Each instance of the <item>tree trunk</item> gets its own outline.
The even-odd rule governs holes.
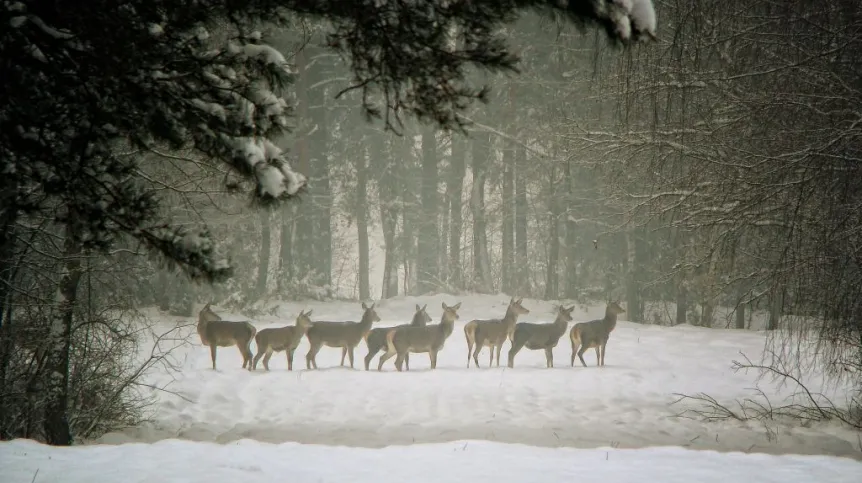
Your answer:
[[[71,226],[67,225],[65,234],[63,267],[58,288],[56,306],[51,323],[48,349],[46,353],[47,359],[42,371],[45,402],[44,420],[43,427],[47,444],[51,445],[66,446],[71,445],[73,441],[68,416],[68,387],[70,363],[71,330],[73,322],[74,310],[77,300],[77,291],[82,273],[81,257],[82,252],[80,244],[73,235]],[[75,217],[70,215],[70,220]]]
[[[627,275],[627,320],[641,323],[644,321],[643,286],[645,279],[645,265],[647,262],[647,246],[645,238],[644,240],[645,233],[643,229],[637,228],[627,234],[629,249],[631,256],[631,269]]]
[[[402,209],[403,215],[401,248],[403,257],[404,275],[404,295],[415,295],[417,287],[416,278],[416,256],[417,252],[416,227],[420,224],[419,207],[420,201],[417,195],[419,188],[418,181],[419,175],[416,161],[413,152],[413,135],[405,134],[401,147],[402,151],[400,158],[400,176],[402,187]]]
[[[453,287],[457,289],[463,288],[463,283],[461,261],[462,206],[463,188],[463,182],[465,175],[465,143],[463,138],[458,134],[452,136],[452,151],[449,176],[447,183],[447,191],[450,214],[449,235],[449,266],[450,282]]]
[[[270,261],[271,243],[271,214],[268,209],[262,208],[259,213],[261,225],[261,237],[259,257],[259,263],[256,287],[256,298],[265,297],[267,286]]]
[[[369,272],[369,245],[367,215],[367,186],[368,174],[366,153],[362,152],[357,158],[357,168],[356,214],[355,212],[358,235],[358,276],[359,296],[360,300],[370,300]]]
[[[502,205],[502,235],[501,258],[502,291],[507,294],[512,294],[516,285],[515,278],[514,255],[515,246],[514,239],[514,170],[514,146],[508,146],[503,155],[503,162]]]
[[[775,286],[770,292],[768,299],[769,303],[769,309],[767,330],[773,331],[779,329],[784,303],[784,289]]]
[[[737,291],[737,304],[735,308],[735,329],[746,329],[746,306],[747,304],[742,301],[746,297],[746,293],[741,284]]]
[[[559,204],[557,198],[557,189],[556,170],[552,167],[549,174],[549,180],[547,196],[548,220],[548,255],[544,298],[547,300],[554,300],[558,298],[559,294],[559,283],[558,270],[560,250],[559,215]]]
[[[294,224],[296,208],[294,204],[285,204],[281,209],[281,228],[279,258],[279,269],[278,290],[281,295],[286,295],[286,287],[293,281],[294,275],[293,248],[293,239],[295,224]]]
[[[528,248],[527,230],[528,226],[527,180],[527,168],[526,149],[520,145],[516,149],[515,167],[516,165],[515,178],[515,275],[516,280],[515,289],[517,295],[526,296],[531,294],[529,279]]]
[[[308,143],[310,171],[309,195],[309,209],[311,220],[313,238],[310,239],[313,255],[311,267],[316,274],[312,282],[318,286],[330,286],[332,278],[332,235],[331,222],[332,200],[330,181],[329,156],[330,143],[328,115],[330,97],[326,95],[326,86],[322,81],[328,80],[327,64],[324,60],[329,53],[315,48],[310,50],[308,55],[312,62],[308,69],[308,80],[305,85],[307,90],[308,115],[311,122]]]
[[[417,294],[422,295],[431,292],[438,284],[438,231],[437,208],[437,187],[438,181],[437,162],[436,135],[433,128],[428,128],[422,135],[422,165],[421,188],[422,218],[419,228],[420,234],[418,238],[418,258],[417,271],[418,281]]]
[[[381,221],[384,238],[384,270],[382,284],[382,298],[386,299],[398,296],[398,263],[397,232],[398,211],[397,200],[398,181],[395,175],[396,167],[393,162],[394,156],[385,155],[379,144],[371,143],[372,161],[378,168],[377,172],[381,175],[378,179],[378,187]]]
[[[474,273],[476,285],[476,291],[480,293],[487,293],[491,292],[490,267],[488,255],[485,210],[485,180],[490,148],[490,140],[487,134],[473,136],[473,157],[472,162],[473,184],[471,194],[471,205],[473,220],[473,251]]]
[[[301,279],[306,278],[315,269],[314,265],[315,255],[313,244],[315,238],[313,217],[315,216],[313,198],[307,202],[297,204],[294,220],[295,226],[293,242],[293,262],[296,275]],[[305,122],[310,120],[309,107],[309,69],[307,68],[308,52],[300,50],[295,54],[298,72],[296,89],[297,97],[297,118]],[[313,128],[313,124],[300,127],[297,132],[296,153],[298,160],[298,170],[303,173],[312,174],[310,158],[310,143],[309,134]],[[318,180],[311,180],[310,184],[313,185]]]
[[[565,278],[565,287],[564,292],[566,298],[575,299],[579,296],[578,289],[577,244],[577,226],[572,211],[575,199],[575,174],[572,165],[573,164],[570,160],[565,166],[566,201],[568,206],[561,210],[566,218],[565,223]]]

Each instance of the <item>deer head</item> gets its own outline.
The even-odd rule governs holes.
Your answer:
[[[371,306],[367,306],[363,301],[362,306],[364,311],[363,318],[365,320],[369,320],[372,322],[380,322],[381,320],[378,315],[374,309],[375,305],[374,302]]]
[[[312,321],[311,321],[310,317],[313,311],[312,309],[307,312],[301,311],[297,317],[295,322],[297,326],[303,329],[306,329],[312,325]]]
[[[421,321],[423,325],[428,323],[432,321],[431,317],[426,313],[427,304],[421,308],[417,303],[416,308],[416,312],[413,318],[413,323],[415,324]]]
[[[442,320],[448,322],[452,322],[459,319],[459,316],[457,312],[460,308],[462,302],[460,302],[453,306],[447,306],[444,301],[442,304],[443,312]]]

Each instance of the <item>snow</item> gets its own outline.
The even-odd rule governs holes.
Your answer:
[[[591,482],[656,481],[667,483],[746,481],[785,483],[808,482],[815,475],[818,482],[857,482],[862,472],[862,463],[848,459],[817,456],[784,456],[696,451],[674,448],[656,448],[648,450],[543,448],[478,441],[460,441],[442,444],[394,446],[377,450],[332,446],[288,444],[273,445],[244,440],[228,446],[172,440],[150,445],[136,445],[59,448],[19,440],[0,444],[5,483],[29,483],[33,481],[62,481],[66,483],[145,481],[200,483],[239,481],[252,478],[256,481],[327,482],[363,483],[378,482],[420,482],[462,481],[466,482],[565,481]]]
[[[283,194],[294,195],[306,184],[307,178],[301,174],[294,172],[284,160],[280,159],[283,151],[268,140],[256,140],[248,138],[234,141],[235,150],[253,168],[260,194],[276,198],[280,198]]]
[[[339,367],[340,349],[323,348],[317,358],[319,371],[304,370],[308,341],[303,339],[296,353],[294,371],[288,373],[283,352],[270,361],[271,372],[242,370],[242,359],[235,347],[219,348],[216,371],[212,371],[209,352],[195,335],[196,312],[191,318],[163,317],[154,309],[148,314],[166,330],[182,323],[193,344],[179,346],[175,354],[180,373],[152,373],[147,383],[165,387],[174,393],[158,392],[151,423],[102,436],[96,443],[156,442],[169,438],[226,444],[249,439],[262,442],[357,446],[366,448],[479,440],[545,447],[593,448],[611,446],[631,449],[674,445],[691,449],[780,454],[790,453],[861,457],[855,432],[832,423],[818,423],[805,427],[777,421],[710,423],[676,416],[692,405],[672,404],[678,394],[708,393],[723,403],[754,396],[753,387],[759,387],[776,403],[789,396],[795,389],[730,368],[733,360],[742,360],[741,352],[757,361],[765,340],[764,332],[643,325],[621,321],[611,336],[604,368],[596,368],[594,350],[584,354],[589,367],[570,366],[570,343],[564,338],[554,350],[555,369],[546,369],[543,351],[521,350],[512,369],[505,367],[509,343],[503,345],[500,368],[488,368],[488,349],[479,354],[482,367],[466,369],[466,345],[462,327],[473,318],[502,317],[508,299],[505,295],[424,296],[377,301],[376,311],[383,320],[377,327],[410,322],[415,305],[428,305],[429,315],[438,323],[442,304],[462,303],[455,329],[439,356],[437,370],[431,370],[428,355],[413,354],[409,372],[395,372],[391,359],[380,373],[375,370],[379,353],[371,362],[372,371],[364,371],[365,342],[355,350],[355,370]],[[260,312],[277,314],[252,318],[213,307],[225,320],[251,320],[258,330],[293,324],[299,311],[313,309],[314,320],[358,320],[362,314],[359,302],[274,302]],[[523,304],[532,311],[519,320],[552,322],[554,303],[524,299]],[[827,387],[815,373],[804,378],[812,390],[822,392],[835,401],[844,401],[845,387]],[[573,323],[600,318],[603,306],[577,307]],[[146,346],[142,358],[151,354]]]
[[[649,37],[656,38],[657,18],[654,6],[652,0],[610,0],[617,8],[612,7],[608,9],[607,17],[615,23],[618,36],[624,40],[628,40],[631,36],[632,30],[645,34]]]
[[[164,32],[163,26],[159,24],[155,23],[151,23],[148,27],[148,30],[151,35],[155,37],[161,36]]]
[[[276,64],[282,66],[287,63],[284,56],[276,49],[268,45],[258,44],[245,44],[243,47],[243,51],[248,57],[257,58],[271,64]]]

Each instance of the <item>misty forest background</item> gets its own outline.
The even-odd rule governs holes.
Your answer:
[[[295,68],[296,80],[290,91],[294,129],[277,143],[291,154],[293,168],[309,177],[308,189],[298,200],[262,209],[228,182],[227,167],[187,151],[127,151],[140,160],[137,175],[163,202],[174,224],[205,225],[236,266],[233,278],[213,286],[191,282],[132,242],[120,242],[107,254],[94,251],[75,255],[82,265],[71,378],[74,433],[85,437],[141,419],[146,403],[133,376],[170,361],[167,353],[156,353],[144,362],[111,358],[110,353],[140,351],[142,337],[175,337],[147,323],[136,310],[153,305],[173,316],[194,316],[196,305],[207,301],[254,318],[268,301],[315,299],[375,300],[405,295],[485,293],[592,303],[621,298],[630,321],[653,324],[768,329],[781,334],[776,354],[802,368],[802,343],[818,344],[818,360],[835,379],[861,380],[862,252],[862,137],[862,9],[855,1],[793,2],[657,1],[660,42],[615,49],[601,32],[584,32],[529,13],[507,28],[506,35],[521,60],[518,75],[474,74],[492,87],[487,104],[478,103],[463,114],[470,125],[466,136],[404,118],[400,136],[365,118],[356,91],[335,97],[351,80],[347,64],[323,45],[323,24],[307,22],[289,32],[269,31],[271,42]],[[7,296],[0,377],[7,392],[21,397],[3,407],[3,436],[39,434],[34,361],[12,347],[33,347],[44,335],[63,257],[63,235],[34,219],[23,225],[13,289]]]

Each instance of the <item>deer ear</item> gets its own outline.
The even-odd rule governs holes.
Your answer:
[[[426,311],[427,307],[427,304],[425,304],[421,309],[423,312]]]
[[[461,302],[460,302],[455,305],[456,306],[450,307],[453,309],[458,310],[460,308],[461,304]]]
[[[368,310],[368,307],[365,302],[362,302],[361,307],[362,305],[363,310]]]
[[[523,300],[523,298],[521,298],[516,302],[519,304],[521,304]]]
[[[306,318],[307,317],[311,316],[311,315],[313,311],[313,309],[305,313]]]
[[[374,308],[376,304],[376,301],[375,303],[371,303],[373,304],[368,308],[373,309],[374,309]]]

